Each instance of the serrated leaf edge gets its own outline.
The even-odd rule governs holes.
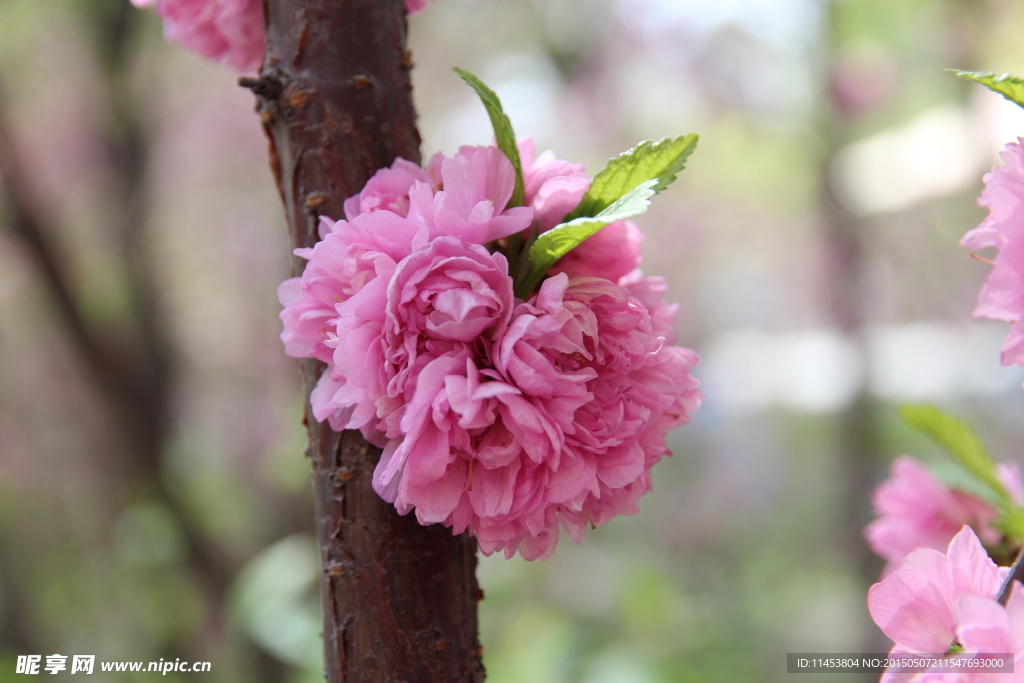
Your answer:
[[[649,179],[634,188],[609,205],[595,216],[585,216],[561,223],[550,230],[540,234],[531,246],[529,252],[529,259],[531,266],[530,274],[521,288],[523,292],[529,292],[537,285],[547,271],[560,259],[581,243],[611,223],[644,213],[650,205],[650,198],[654,196],[657,179]],[[565,231],[572,227],[584,225],[591,222],[602,223],[598,228],[566,250],[553,256],[541,253],[544,248],[545,236],[555,235],[560,231]],[[635,202],[639,205],[634,209],[625,210],[625,207]]]
[[[601,179],[631,164],[634,168],[648,155],[657,153],[663,145],[670,145],[680,141],[686,143],[679,153],[668,162],[661,173],[653,179],[657,181],[654,190],[655,195],[663,190],[677,178],[677,174],[685,168],[686,161],[696,148],[699,141],[699,134],[691,133],[673,138],[668,136],[657,140],[645,140],[609,160],[604,168],[595,175],[590,187],[576,208],[565,217],[566,222],[583,217],[594,217],[606,207],[595,208],[595,203],[603,201],[594,196],[593,188],[598,187]]]
[[[993,72],[961,70],[953,68],[948,68],[944,71],[954,74],[957,77],[965,80],[969,80],[978,84],[1001,96],[1005,99],[1024,108],[1024,98],[1019,100],[1005,92],[1003,92],[985,81],[990,79],[994,85],[1010,81],[1024,89],[1024,78],[1006,72],[999,74]]]

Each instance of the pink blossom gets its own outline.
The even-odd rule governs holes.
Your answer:
[[[957,601],[967,593],[989,599],[995,598],[1008,570],[995,565],[970,527],[964,526],[950,543],[946,554],[930,549],[918,549],[907,556],[901,567],[869,590],[868,605],[873,621],[899,646],[910,652],[930,653],[945,652],[958,634]]]
[[[678,308],[678,304],[670,304],[663,300],[668,289],[666,279],[659,277],[643,277],[639,270],[634,270],[628,275],[619,279],[619,284],[629,290],[630,294],[646,307],[651,317],[652,326],[658,334],[664,337],[667,344],[674,344],[676,340],[676,335],[673,328],[673,322]]]
[[[576,208],[592,182],[585,173],[583,165],[556,159],[552,151],[546,151],[535,158],[535,142],[531,139],[526,139],[518,142],[524,181],[525,202],[534,209],[540,231],[546,231],[558,224],[566,214]]]
[[[954,608],[956,641],[961,647],[964,653],[948,655],[948,660],[963,660],[1009,654],[1013,655],[1014,673],[970,672],[970,665],[964,664],[934,668],[928,672],[916,674],[906,674],[890,669],[882,678],[882,683],[1024,683],[1024,587],[1015,580],[1006,607],[1002,606],[992,597],[986,597],[970,592],[963,593],[956,599]],[[913,654],[905,648],[896,646],[891,654]]]
[[[446,158],[437,155],[428,166],[428,172],[440,175],[440,190],[436,191],[425,183],[414,183],[409,194],[409,219],[427,228],[431,236],[453,236],[468,242],[483,244],[527,229],[534,221],[534,211],[529,207],[506,208],[514,190],[515,178],[514,169],[504,154],[495,147],[480,147],[462,146],[454,157]]]
[[[179,43],[184,47],[216,61],[222,62],[242,72],[251,72],[258,69],[262,61],[264,46],[264,34],[262,0],[133,0],[138,7],[156,4],[157,11],[163,21],[165,38],[169,41]]]
[[[598,375],[589,386],[595,398],[576,412],[576,430],[566,439],[586,454],[594,454],[601,493],[589,496],[584,504],[585,518],[599,526],[616,514],[636,514],[636,500],[651,489],[650,470],[668,451],[665,445],[665,432],[689,421],[690,414],[700,406],[701,396],[689,371],[697,362],[697,356],[688,349],[672,346],[647,307],[626,288],[598,278],[579,278],[571,281],[565,295],[566,307],[573,311],[583,330],[587,357]]]
[[[431,0],[405,0],[407,11],[411,16],[425,9],[430,4]]]
[[[263,17],[262,0],[131,0],[136,7],[146,7],[155,5],[164,25],[164,36],[170,42],[177,42],[187,49],[219,62],[223,62],[241,72],[252,72],[258,70],[263,60],[265,30]],[[429,4],[429,0],[406,0],[407,11],[412,14],[423,9]]]
[[[547,504],[553,471],[570,464],[562,454],[565,430],[571,430],[574,412],[590,398],[584,383],[595,375],[592,371],[563,372],[543,360],[534,376],[519,366],[519,373],[490,368],[488,360],[522,332],[525,320],[512,331],[507,324],[512,310],[505,308],[501,319],[488,315],[493,321],[473,343],[477,350],[458,338],[444,340],[431,349],[428,341],[424,349],[442,354],[419,354],[426,361],[419,373],[397,429],[401,443],[379,464],[374,484],[385,499],[394,501],[400,512],[414,508],[422,523],[445,522],[456,534],[468,528],[486,553],[504,547],[510,557],[517,549],[528,559],[545,556],[553,550],[557,537],[557,520]],[[393,336],[408,337],[403,317],[395,316]],[[407,365],[403,345],[389,344],[402,365]],[[542,326],[551,336],[563,320],[545,320]],[[406,280],[401,287],[415,295],[418,282]],[[488,299],[511,303],[511,293]],[[389,310],[395,311],[396,297],[389,297]]]
[[[975,679],[997,683],[1001,681],[1020,683],[1024,682],[1024,586],[1015,581],[1005,608],[994,600],[968,593],[961,596],[956,603],[957,629],[957,639],[966,652],[988,654],[1014,653],[1014,671],[1013,675],[992,673],[976,675]]]
[[[388,439],[408,434],[407,414],[417,406],[418,376],[437,357],[448,355],[467,358],[479,356],[504,330],[512,311],[512,292],[506,259],[500,254],[491,254],[480,246],[449,237],[438,237],[399,262],[390,278],[373,283],[337,307],[337,335],[334,364],[347,379],[347,386],[335,396],[335,402],[356,408],[348,428],[362,428],[369,439],[374,431],[386,432]],[[407,451],[400,450],[398,464],[403,461]],[[416,441],[410,438],[407,448]]]
[[[698,361],[693,351],[672,345],[674,307],[664,303],[664,281],[639,275],[639,234],[630,223],[611,227],[609,238],[624,237],[638,248],[613,257],[600,240],[565,269],[581,274],[607,273],[616,280],[555,274],[526,302],[514,298],[506,258],[485,248],[512,234],[553,224],[574,207],[589,183],[579,167],[544,154],[534,162],[530,145],[525,146],[527,206],[508,208],[515,180],[510,161],[496,147],[462,147],[452,158],[436,155],[423,170],[400,159],[377,174],[345,206],[347,221],[321,220],[321,243],[295,253],[310,260],[304,274],[281,285],[283,340],[289,355],[318,358],[329,364],[311,397],[315,417],[338,429],[359,429],[384,451],[372,479],[377,492],[403,515],[414,511],[421,524],[440,523],[475,536],[483,552],[520,553],[526,560],[546,557],[554,550],[562,527],[578,543],[588,526],[600,526],[617,514],[636,514],[638,499],[651,489],[650,470],[667,453],[665,432],[687,421],[702,399],[689,369]]]
[[[562,221],[566,214],[575,209],[589,188],[591,180],[583,171],[583,165],[557,159],[550,150],[536,157],[534,141],[526,138],[518,143],[524,175],[525,202],[534,209],[538,227],[541,232],[549,230]],[[555,265],[550,274],[566,273],[571,277],[600,277],[617,283],[639,267],[641,260],[640,244],[644,236],[633,222],[624,220],[610,224],[575,248]]]
[[[387,210],[404,217],[408,215],[410,199],[409,194],[414,182],[432,183],[429,173],[417,165],[398,157],[391,167],[379,170],[371,178],[360,193],[346,200],[344,206],[346,217],[350,221],[360,214],[380,210]]]
[[[606,226],[587,239],[559,260],[550,272],[554,274],[561,272],[568,274],[570,278],[581,277],[600,277],[621,284],[623,280],[639,267],[641,260],[641,242],[644,236],[632,221],[620,220]]]
[[[976,535],[966,526],[952,539],[946,555],[930,549],[919,549],[908,555],[900,569],[873,586],[869,591],[868,604],[872,617],[883,631],[896,642],[890,654],[945,653],[955,641],[963,648],[963,654],[950,654],[949,659],[965,659],[977,655],[1015,653],[1015,674],[987,673],[972,673],[936,668],[928,672],[913,674],[890,669],[881,679],[883,683],[997,683],[1001,681],[1024,681],[1024,590],[1015,581],[1006,608],[997,603],[996,596],[1008,572],[1007,568],[999,568],[989,559]]]
[[[477,338],[477,353],[459,337],[436,344],[389,344],[405,368],[410,366],[404,350],[422,346],[413,367],[421,365],[412,394],[405,402],[398,430],[390,419],[389,436],[400,443],[386,452],[375,474],[375,488],[401,511],[414,510],[422,523],[444,522],[457,533],[469,529],[486,555],[501,549],[509,557],[518,551],[526,560],[549,556],[556,546],[561,526],[578,543],[588,524],[600,526],[617,514],[636,514],[638,499],[651,489],[650,468],[668,453],[664,442],[665,430],[686,422],[701,400],[688,369],[697,361],[692,351],[667,345],[655,331],[646,308],[623,287],[595,278],[570,281],[564,274],[545,281],[536,297],[520,305],[496,341],[490,331]],[[416,293],[418,281],[407,280],[389,290],[389,311],[400,288]],[[395,336],[407,338],[409,327],[425,330],[425,326],[396,318]],[[499,330],[503,323],[488,315],[486,330]]]
[[[986,186],[977,203],[989,209],[989,216],[975,229],[967,233],[960,244],[975,251],[995,246],[999,251],[992,270],[980,294],[974,315],[1011,322],[1010,333],[1002,346],[1002,365],[1024,365],[1024,327],[1020,321],[1024,316],[1024,149],[1021,145],[1024,138],[1015,143],[1010,143],[1000,155],[1005,165],[996,167],[983,178]]]
[[[986,544],[996,545],[1003,534],[991,526],[998,512],[991,504],[970,494],[948,487],[937,479],[919,461],[903,455],[894,461],[891,467],[891,478],[882,483],[873,493],[873,505],[880,516],[865,528],[865,537],[874,551],[888,561],[886,574],[896,568],[910,552],[918,548],[942,550],[964,525],[970,525]],[[1000,465],[999,471],[1001,478],[1015,500],[1020,501],[1022,484],[1017,466]]]
[[[495,367],[555,424],[562,425],[561,434],[538,434],[530,458],[546,466],[538,468],[540,477],[548,477],[543,534],[523,524],[519,534],[499,537],[486,533],[478,535],[484,553],[502,548],[511,556],[517,543],[542,538],[553,550],[559,523],[578,543],[588,523],[599,527],[617,514],[636,514],[638,498],[650,490],[650,469],[667,451],[664,440],[666,430],[686,422],[701,400],[689,370],[698,360],[690,350],[668,346],[654,328],[647,309],[624,288],[597,278],[570,280],[563,274],[546,280],[535,298],[517,308],[513,321],[495,352]],[[568,411],[578,400],[581,387],[588,391],[590,399]]]
[[[384,308],[379,305],[399,261],[439,236],[454,235],[471,242],[486,243],[528,227],[533,219],[529,207],[504,210],[515,180],[509,160],[485,148],[462,147],[456,156],[438,163],[454,190],[437,192],[400,158],[390,168],[375,175],[361,193],[345,203],[350,220],[336,222],[322,216],[320,227],[321,240],[313,248],[296,250],[296,254],[310,260],[301,277],[286,281],[279,289],[284,327],[281,337],[289,356],[316,358],[330,364],[311,398],[316,419],[329,420],[333,429],[353,428],[367,424],[372,418],[364,396],[346,383],[345,375],[334,363],[338,341],[339,306],[344,303],[349,311],[362,301],[360,335],[344,341],[344,345],[353,355],[349,363],[374,351],[371,340],[361,347],[358,341],[382,329]],[[461,182],[467,175],[475,179],[468,187]],[[382,390],[378,388],[369,402],[375,401]],[[362,410],[352,413],[362,403]]]

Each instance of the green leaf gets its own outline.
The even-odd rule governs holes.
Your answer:
[[[550,230],[540,234],[529,250],[529,258],[531,266],[530,274],[520,289],[519,295],[526,294],[533,290],[547,272],[559,259],[585,240],[610,223],[637,215],[646,211],[658,183],[658,179],[651,179],[640,184],[592,217],[581,217],[558,225]]]
[[[974,473],[965,468],[959,460],[944,460],[936,462],[928,463],[928,469],[936,478],[950,488],[955,489],[989,503],[995,507],[999,507],[1001,503],[998,497],[985,482],[981,481]]]
[[[1000,507],[1007,510],[1012,504],[1009,494],[998,477],[995,464],[977,433],[965,422],[932,406],[903,406],[900,410],[900,414],[906,424],[929,437],[955,457],[965,468],[988,486],[998,499]]]
[[[498,148],[504,153],[511,163],[515,172],[515,184],[513,194],[506,208],[522,206],[524,202],[524,186],[521,162],[513,129],[510,120],[504,112],[497,94],[473,74],[457,67],[452,67],[454,71],[475,91],[481,100],[490,118]]]
[[[1024,107],[1024,78],[1019,77],[1008,74],[996,74],[989,72],[976,72],[953,69],[945,70],[954,74],[958,77],[976,82],[1001,95],[1019,106]]]
[[[644,182],[654,180],[653,193],[659,193],[675,180],[677,173],[683,169],[686,160],[696,147],[698,139],[696,133],[676,138],[666,138],[656,141],[645,141],[611,160],[603,170],[598,173],[577,208],[565,218],[570,221],[580,217],[593,217]]]
[[[1024,508],[1018,507],[1014,507],[1005,511],[995,520],[994,525],[997,529],[1008,535],[1012,536],[1019,540],[1024,540]]]

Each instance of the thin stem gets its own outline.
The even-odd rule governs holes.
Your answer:
[[[1001,587],[997,597],[998,602],[1005,607],[1012,591],[1013,582],[1016,581],[1024,582],[1024,548],[1022,548],[1017,557]]]
[[[518,271],[521,260],[523,258],[521,233],[518,232],[508,236],[508,249],[509,273],[514,277]]]

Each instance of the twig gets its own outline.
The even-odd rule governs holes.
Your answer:
[[[1024,548],[1022,548],[1017,557],[1002,585],[997,596],[997,601],[1004,607],[1007,603],[1011,594],[1014,581],[1024,582]]]

